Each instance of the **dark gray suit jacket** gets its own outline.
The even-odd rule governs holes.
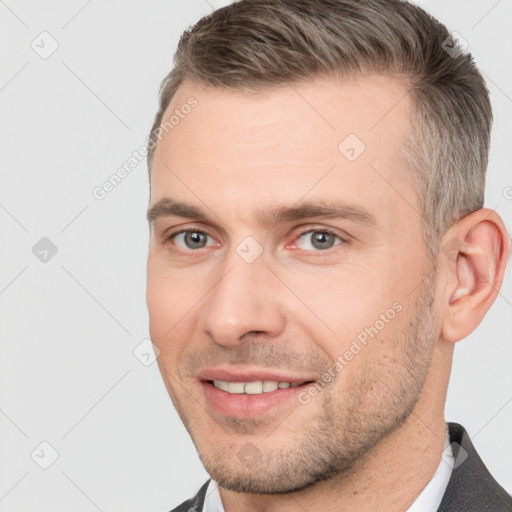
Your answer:
[[[450,440],[454,454],[454,463],[451,477],[439,508],[437,512],[512,512],[512,498],[494,479],[487,469],[473,446],[465,429],[457,423],[448,423]],[[170,512],[199,512],[203,510],[208,480],[193,498],[184,502]]]

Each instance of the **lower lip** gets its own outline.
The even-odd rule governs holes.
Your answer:
[[[299,403],[298,395],[308,387],[311,383],[303,384],[293,388],[291,387],[263,393],[259,394],[234,394],[218,389],[210,382],[204,381],[200,381],[201,386],[208,402],[212,405],[215,410],[223,415],[247,419],[261,416],[272,410],[277,408],[294,399]]]

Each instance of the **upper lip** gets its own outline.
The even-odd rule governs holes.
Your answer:
[[[196,377],[200,380],[206,381],[217,380],[232,382],[276,381],[279,382],[302,383],[315,380],[315,378],[310,376],[301,376],[288,373],[280,372],[267,369],[237,369],[225,367],[213,367],[209,368],[204,368],[197,372]]]

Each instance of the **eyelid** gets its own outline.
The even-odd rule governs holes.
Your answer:
[[[212,228],[209,226],[189,224],[184,225],[176,226],[164,230],[161,236],[166,241],[170,240],[172,237],[184,232],[188,232],[190,231],[203,233],[212,238],[216,238],[209,232]]]

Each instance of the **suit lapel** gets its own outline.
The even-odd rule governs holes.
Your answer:
[[[512,510],[512,499],[496,481],[489,472],[476,451],[465,429],[457,423],[448,423],[449,435],[454,457],[452,474],[440,506],[437,512],[479,512],[484,511],[503,512]]]

